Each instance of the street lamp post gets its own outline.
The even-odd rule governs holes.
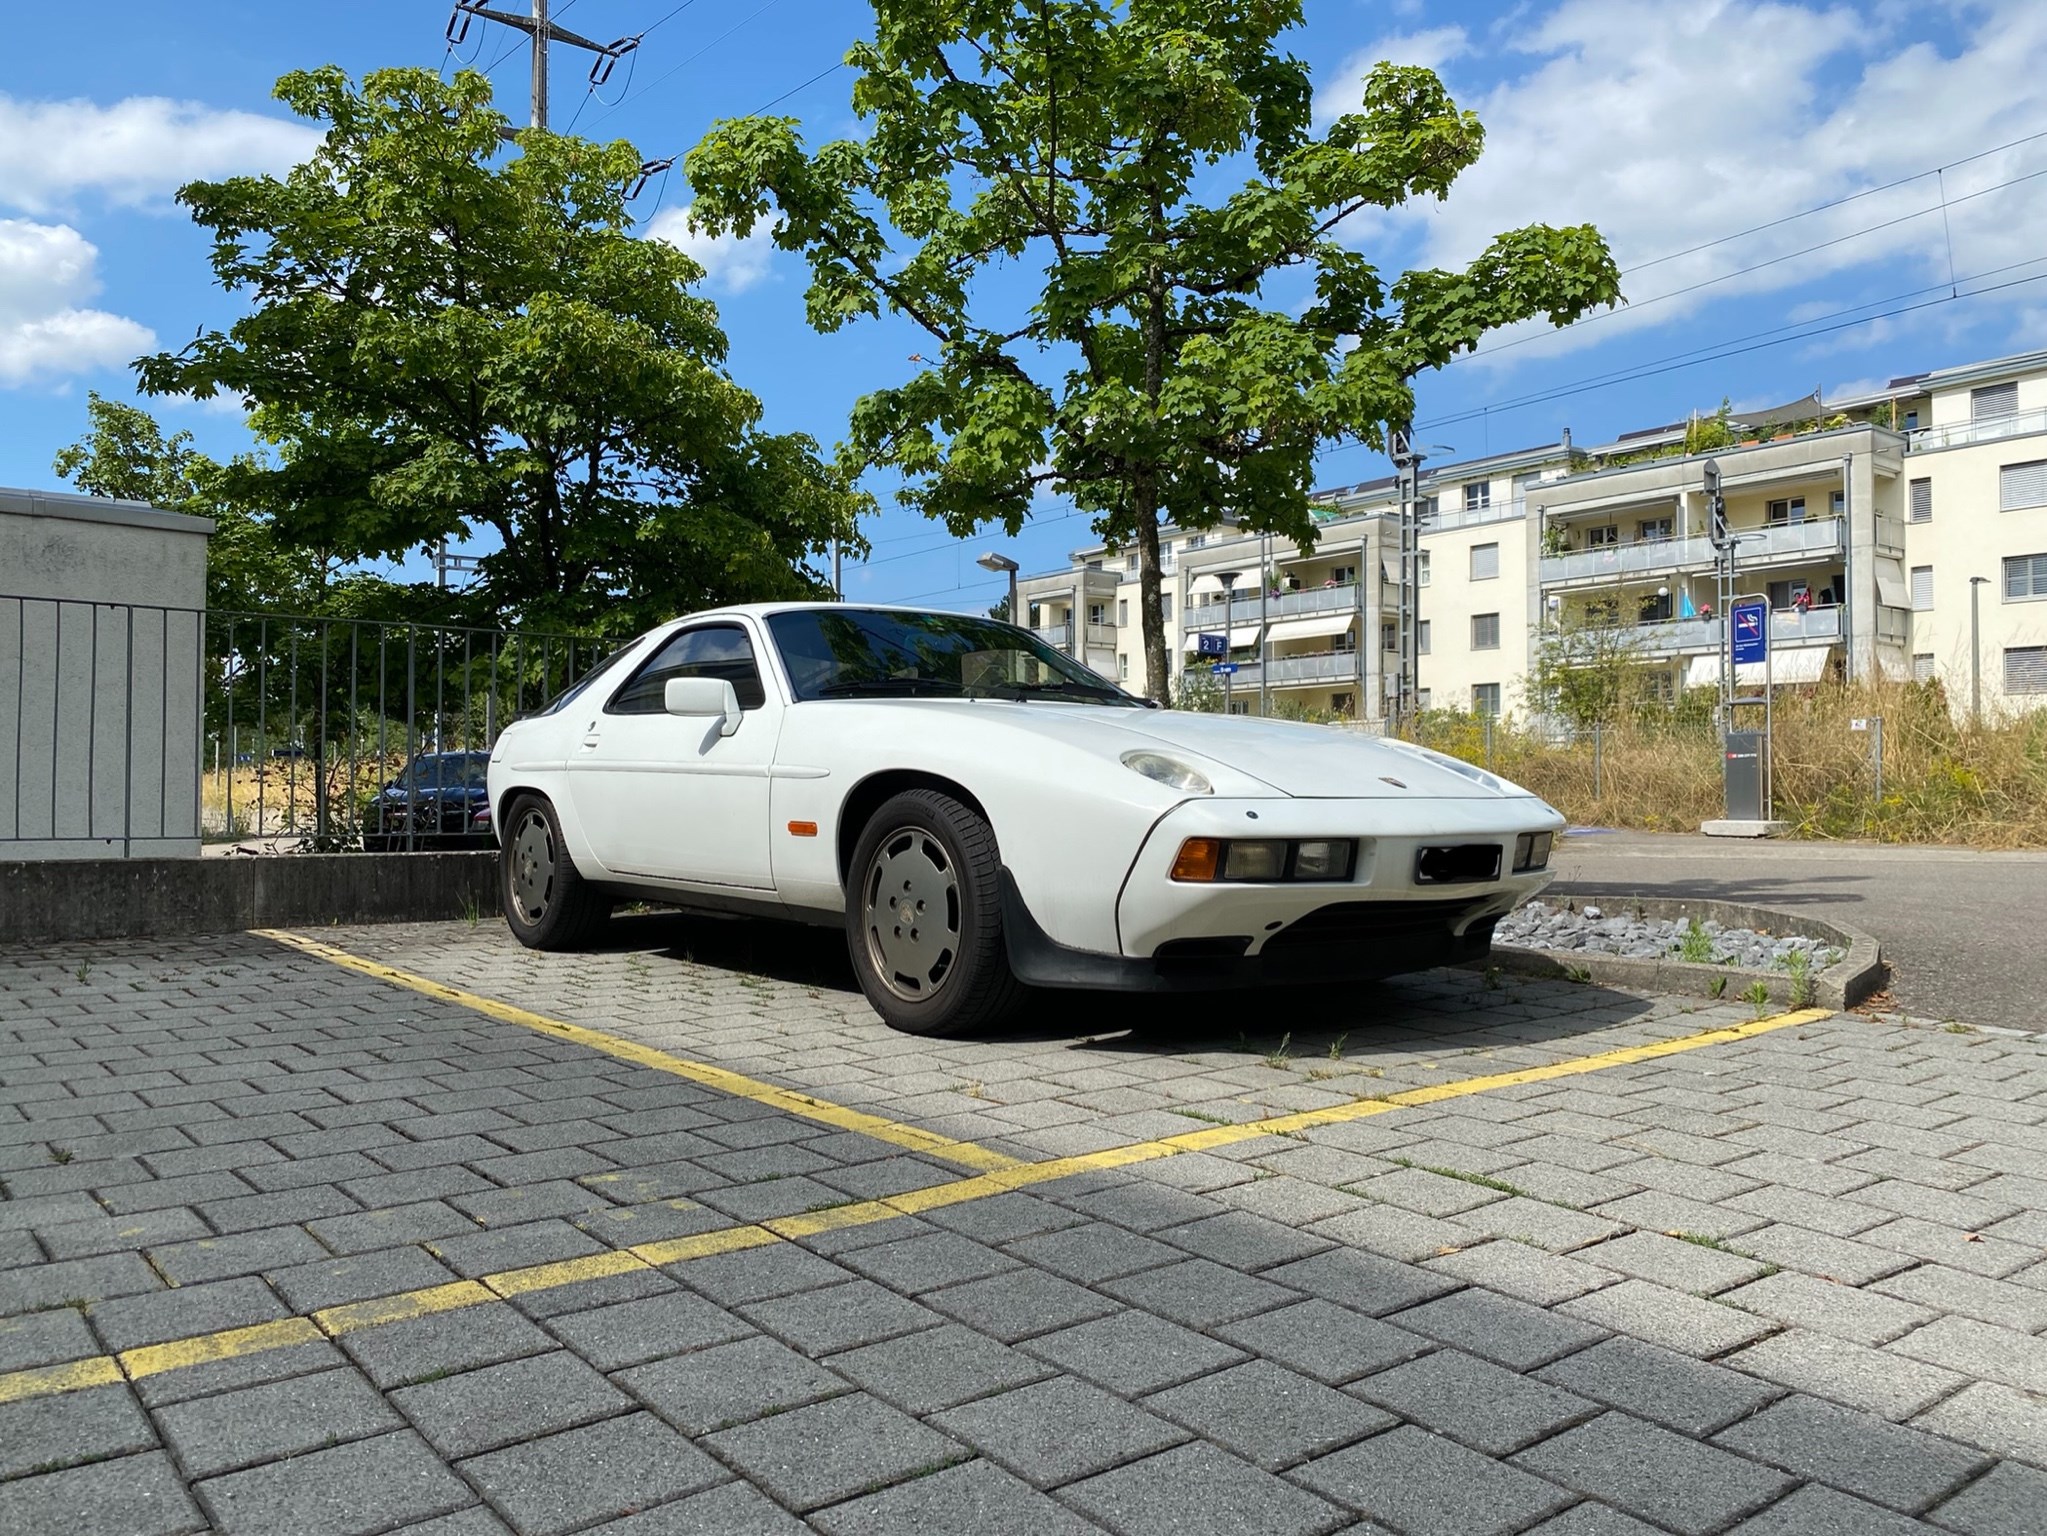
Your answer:
[[[1225,640],[1224,663],[1229,668],[1225,672],[1225,716],[1232,714],[1234,668],[1230,656],[1230,645],[1234,635],[1231,628],[1233,617],[1233,589],[1241,574],[1236,570],[1215,572],[1224,590],[1224,632]]]
[[[1021,625],[1018,604],[1018,563],[1012,559],[999,553],[991,551],[978,557],[976,565],[996,573],[1006,573],[1008,578],[1007,619],[1011,624]]]
[[[1980,615],[1980,589],[1990,578],[1973,575],[1970,579],[1971,609],[1971,715],[1972,729],[1980,729],[1981,721]]]

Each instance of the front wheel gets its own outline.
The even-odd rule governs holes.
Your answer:
[[[580,948],[606,923],[612,903],[582,880],[563,841],[555,809],[544,799],[530,794],[515,801],[506,820],[509,829],[500,853],[501,906],[512,934],[524,946],[545,951]]]
[[[851,863],[846,916],[849,953],[863,991],[885,1022],[900,1031],[924,1035],[962,1033],[997,1022],[1015,1008],[1023,993],[1009,967],[1002,934],[999,889],[1000,859],[992,829],[977,812],[937,790],[911,790],[895,796],[879,808],[862,831]]]

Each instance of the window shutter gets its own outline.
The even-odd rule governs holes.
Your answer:
[[[1923,682],[1931,680],[1935,674],[1933,653],[1917,653],[1912,656],[1912,673],[1914,681]]]
[[[1472,621],[1472,648],[1476,650],[1499,648],[1499,615],[1495,613],[1473,615]]]
[[[1932,491],[1930,478],[1913,479],[1909,484],[1909,518],[1912,523],[1924,523],[1932,520]]]
[[[2047,553],[2009,557],[2004,560],[2004,595],[2007,600],[2047,597]]]
[[[1911,591],[1912,607],[1914,611],[1930,611],[1933,607],[1933,568],[1929,566],[1911,568]]]
[[[2005,511],[2047,505],[2047,460],[2002,466],[2000,470],[2000,510]]]
[[[2004,650],[2005,690],[2006,694],[2047,694],[2047,646],[2019,647]]]
[[[1475,580],[1496,578],[1499,573],[1499,546],[1495,544],[1485,544],[1471,547],[1471,579]]]
[[[1971,392],[1971,420],[1976,421],[2014,414],[2018,410],[2016,381],[1975,388]]]

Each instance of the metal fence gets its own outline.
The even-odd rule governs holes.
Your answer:
[[[437,754],[487,751],[506,722],[545,703],[617,646],[602,637],[375,620],[219,612],[0,595],[0,690],[11,675],[11,697],[0,691],[0,850],[14,857],[191,854],[203,840],[258,840],[281,847],[331,849],[360,846],[365,835],[389,847],[448,846],[431,774],[411,767]]]

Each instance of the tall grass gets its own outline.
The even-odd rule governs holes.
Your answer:
[[[1781,692],[1773,715],[1773,810],[1799,837],[1964,844],[1984,848],[2047,848],[2047,712],[1988,714],[1979,728],[1952,716],[1941,685],[1889,681]],[[1695,706],[1641,711],[1598,731],[1599,783],[1594,782],[1595,740],[1589,727],[1563,746],[1509,722],[1493,722],[1489,744],[1484,722],[1466,717],[1428,716],[1422,735],[1428,745],[1489,767],[1546,798],[1575,823],[1685,831],[1724,814],[1721,746],[1712,722]],[[1851,730],[1851,719],[1882,719],[1882,795],[1876,793],[1872,732]]]

